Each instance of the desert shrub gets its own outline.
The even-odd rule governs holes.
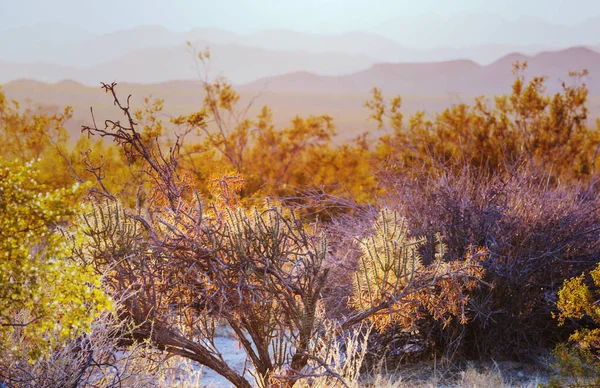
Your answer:
[[[402,100],[398,96],[387,103],[378,89],[366,105],[380,127],[390,125],[393,133],[380,137],[375,154],[379,159],[379,178],[388,194],[382,201],[408,219],[410,229],[430,239],[419,250],[423,257],[431,257],[435,247],[430,243],[435,233],[441,233],[448,246],[447,260],[452,261],[463,256],[468,245],[485,246],[491,253],[484,263],[489,288],[479,288],[469,304],[475,317],[468,326],[442,331],[433,327],[439,343],[447,355],[456,352],[469,356],[526,357],[534,351],[565,337],[552,323],[551,314],[558,289],[564,280],[582,271],[590,271],[597,261],[599,216],[595,191],[597,146],[600,132],[587,126],[587,88],[583,81],[588,72],[572,73],[575,81],[554,95],[546,95],[545,77],[525,78],[526,63],[514,65],[515,81],[510,95],[495,97],[493,104],[481,97],[472,105],[458,104],[428,120],[422,111],[405,121],[400,111]]]
[[[591,179],[597,170],[596,147],[600,140],[599,131],[587,126],[587,103],[588,91],[584,81],[588,71],[570,73],[575,81],[569,85],[564,82],[562,92],[551,95],[546,94],[546,77],[532,77],[528,82],[524,74],[528,65],[517,62],[514,66],[515,81],[510,95],[496,96],[493,102],[479,97],[472,105],[458,104],[438,114],[432,119],[426,118],[424,112],[420,112],[409,118],[407,125],[400,112],[401,100],[399,96],[386,103],[379,90],[375,90],[372,99],[365,104],[372,112],[372,118],[382,127],[388,123],[393,133],[380,138],[376,154],[388,168],[404,174],[418,176],[422,171],[431,172],[445,170],[459,171],[465,164],[487,172],[506,172],[523,160],[533,163],[555,178],[582,180]]]
[[[201,372],[194,369],[190,363],[178,357],[166,358],[156,349],[146,343],[140,343],[124,346],[119,342],[123,339],[117,334],[126,328],[127,322],[119,322],[114,312],[104,312],[91,323],[91,331],[69,339],[57,346],[50,352],[32,362],[19,360],[15,362],[2,364],[0,372],[0,380],[9,387],[20,388],[89,387],[99,388],[124,386],[134,388],[151,387],[198,387]]]
[[[62,113],[51,115],[44,112],[41,106],[28,106],[24,108],[16,101],[8,101],[0,88],[0,155],[8,159],[13,159],[17,158],[25,161],[42,158],[44,156],[56,156],[56,146],[65,147],[69,136],[63,124],[72,117],[72,108],[66,107]]]
[[[72,140],[64,126],[66,122],[72,118],[73,110],[68,105],[59,113],[51,114],[41,106],[20,105],[17,101],[8,102],[0,88],[0,156],[8,160],[18,160],[21,165],[33,160],[37,160],[37,181],[50,189],[62,189],[70,187],[76,183],[93,182],[98,184],[92,190],[98,193],[105,192],[103,187],[114,193],[119,193],[120,198],[132,206],[136,203],[136,187],[141,183],[139,168],[133,163],[128,164],[125,155],[119,148],[103,143],[101,139],[95,139],[84,136]],[[156,117],[162,108],[161,101],[152,102],[147,99],[145,109],[136,111],[135,116],[144,126],[144,137],[147,141],[151,136],[162,135],[162,123]],[[107,176],[101,174],[101,170],[113,171]],[[65,204],[66,208],[75,204]]]
[[[15,101],[8,101],[0,88],[0,156],[8,160],[18,160],[23,164],[33,160],[37,160],[38,175],[36,179],[41,183],[51,188],[59,189],[71,186],[75,181],[64,164],[61,155],[67,152],[69,135],[63,124],[72,117],[73,111],[68,105],[61,113],[49,114],[40,106],[22,105]],[[56,168],[58,163],[61,168]]]
[[[334,120],[328,115],[302,117],[296,116],[285,128],[276,128],[273,122],[273,112],[265,105],[255,118],[247,117],[248,107],[239,104],[240,96],[223,76],[212,80],[205,70],[203,83],[204,103],[199,111],[172,119],[179,131],[199,134],[196,143],[182,144],[181,170],[186,170],[194,177],[196,188],[205,195],[210,194],[204,190],[210,178],[216,176],[244,174],[246,183],[240,194],[245,199],[261,199],[265,197],[276,197],[297,208],[302,204],[303,212],[311,216],[329,217],[348,211],[346,200],[360,204],[372,204],[379,190],[373,171],[368,145],[360,137],[354,142],[335,145],[333,139],[336,134]],[[209,52],[199,52],[198,57],[206,71],[210,56]]]
[[[297,386],[302,387],[339,387],[356,388],[361,387],[361,371],[368,348],[369,337],[372,330],[372,325],[359,325],[339,336],[339,323],[334,320],[325,320],[323,327],[323,336],[313,338],[315,352],[307,366],[306,379],[301,380]]]
[[[551,317],[557,293],[564,279],[594,268],[598,260],[600,216],[595,195],[581,189],[576,184],[564,185],[549,184],[546,173],[527,167],[518,168],[510,175],[490,174],[467,167],[457,174],[424,175],[420,179],[392,176],[386,178],[389,195],[384,201],[407,218],[411,230],[418,235],[431,236],[441,232],[448,247],[445,260],[452,261],[463,256],[468,245],[485,246],[490,254],[483,263],[486,272],[484,279],[490,286],[476,289],[468,303],[473,317],[467,326],[443,331],[434,324],[432,335],[440,347],[446,351],[469,357],[530,357],[537,350],[554,344],[564,336],[564,331],[558,330]],[[422,257],[430,257],[435,247],[425,243],[421,248]]]
[[[321,313],[323,288],[329,269],[324,266],[325,242],[282,209],[270,208],[250,212],[225,208],[219,216],[208,209],[203,210],[204,220],[198,230],[196,215],[189,224],[162,211],[160,226],[147,235],[142,221],[109,204],[87,217],[88,234],[93,241],[83,254],[99,266],[111,269],[106,284],[116,295],[134,289],[136,295],[122,304],[122,314],[133,323],[133,329],[123,333],[129,344],[144,340],[171,354],[182,356],[209,366],[238,386],[246,386],[245,379],[220,359],[221,355],[214,343],[216,319],[224,319],[233,330],[255,368],[259,382],[289,386],[298,380],[313,377],[315,368],[333,378],[339,356],[331,356],[336,365],[318,364],[324,336],[336,335],[373,316],[384,317],[401,307],[414,311],[421,305],[444,312],[445,320],[455,313],[462,321],[466,318],[458,304],[463,303],[462,283],[472,284],[481,269],[476,262],[468,261],[449,270],[440,265],[417,271],[412,279],[396,289],[393,284],[383,290],[387,296],[383,299],[362,300],[358,310],[337,326],[336,332],[330,334]],[[457,301],[439,295],[440,291],[453,286]],[[193,227],[198,234],[189,235]]]
[[[136,297],[128,298],[118,306],[119,317],[133,325],[120,334],[127,345],[145,342],[166,353],[187,358],[209,367],[238,387],[252,386],[248,377],[225,362],[215,342],[215,323],[224,320],[231,327],[253,367],[258,385],[289,387],[314,374],[326,331],[323,309],[324,288],[329,278],[327,241],[319,222],[307,222],[296,217],[294,209],[283,207],[272,201],[247,209],[241,205],[240,190],[243,184],[240,174],[216,180],[209,188],[215,200],[208,206],[190,183],[189,175],[179,167],[182,136],[166,150],[160,142],[145,142],[127,105],[119,103],[114,84],[102,86],[111,94],[127,119],[123,122],[110,121],[106,128],[85,127],[91,133],[115,140],[129,160],[139,161],[153,187],[140,187],[148,199],[134,210],[125,207],[109,192],[104,192],[107,202],[97,202],[90,213],[82,218],[88,242],[79,252],[80,258],[106,273],[106,287],[116,299],[133,292]],[[416,314],[423,310],[446,323],[455,316],[463,323],[466,319],[464,306],[468,298],[466,292],[474,286],[481,275],[480,255],[475,253],[453,263],[436,260],[431,263],[408,268],[401,274],[397,271],[407,264],[406,255],[401,254],[410,244],[405,235],[385,232],[405,227],[393,213],[382,212],[382,218],[372,233],[377,238],[365,240],[364,265],[356,272],[357,292],[350,314],[337,325],[334,334],[339,336],[369,318],[383,326],[385,314],[399,317],[403,308]],[[358,290],[358,284],[369,285],[373,276],[391,280],[367,293]],[[321,367],[331,377],[336,358],[331,355]],[[382,266],[377,261],[382,258],[377,250],[393,246],[395,250],[386,256],[386,263]]]
[[[82,194],[82,187],[75,186],[59,190],[49,189],[38,181],[38,163],[32,162],[23,164],[8,161],[0,156],[0,369],[11,362],[35,360],[65,340],[88,329],[91,322],[97,314],[111,306],[110,301],[100,288],[101,277],[93,271],[92,267],[78,261],[72,253],[72,244],[81,245],[82,235],[73,227],[69,232],[65,227],[80,209],[64,206],[75,202]]]
[[[582,326],[569,337],[568,343],[559,344],[554,351],[556,361],[555,366],[558,372],[549,382],[549,387],[565,387],[598,386],[600,382],[600,362],[598,358],[600,350],[600,311],[597,306],[598,292],[600,285],[600,265],[587,274],[583,273],[579,276],[566,280],[559,292],[557,301],[558,313],[556,317],[560,325],[564,325],[567,320],[581,320]]]

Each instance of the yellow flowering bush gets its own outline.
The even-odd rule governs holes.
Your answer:
[[[588,274],[583,273],[579,276],[566,280],[558,294],[557,308],[559,313],[555,315],[562,327],[568,319],[580,319],[588,318],[592,320],[569,336],[569,343],[559,344],[554,351],[554,356],[556,360],[555,367],[558,373],[552,378],[547,386],[551,388],[558,387],[600,386],[600,308],[598,304],[598,289],[600,285],[600,264]]]
[[[72,205],[81,195],[82,189],[78,185],[58,190],[47,190],[38,180],[37,161],[23,164],[16,161],[8,161],[0,156],[0,354],[36,358],[59,342],[87,329],[92,320],[103,310],[110,308],[110,301],[100,288],[100,278],[91,267],[76,261],[72,256],[73,243],[81,244],[81,236],[76,231],[68,235],[63,229],[76,211]]]

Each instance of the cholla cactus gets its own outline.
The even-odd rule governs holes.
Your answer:
[[[412,237],[406,221],[395,212],[383,209],[375,225],[373,235],[360,240],[362,254],[359,260],[359,268],[355,275],[354,284],[354,294],[350,302],[351,306],[368,314],[378,329],[382,329],[395,322],[410,332],[418,332],[416,322],[427,313],[447,324],[453,316],[458,316],[462,322],[466,322],[465,306],[468,301],[466,291],[475,287],[484,272],[478,261],[486,253],[482,250],[469,254],[464,260],[444,262],[446,248],[440,236],[436,235],[436,253],[432,264],[424,265],[418,250],[427,240],[423,237]]]

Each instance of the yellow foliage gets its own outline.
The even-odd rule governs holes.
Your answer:
[[[555,317],[559,320],[559,325],[563,325],[567,319],[581,319],[585,317],[590,317],[596,327],[577,329],[569,338],[569,344],[559,344],[553,353],[557,360],[556,366],[560,374],[552,378],[548,387],[559,387],[598,386],[600,382],[599,374],[600,370],[600,363],[598,359],[600,352],[600,308],[598,304],[598,292],[591,289],[586,274],[582,272],[580,276],[565,280],[564,284],[558,294],[557,308],[559,312]],[[595,288],[600,287],[600,264],[589,274]]]
[[[502,171],[518,162],[525,160],[533,162],[555,177],[580,179],[591,176],[596,170],[595,150],[600,140],[600,131],[586,127],[588,111],[586,106],[588,93],[585,83],[577,83],[587,75],[586,71],[571,74],[576,82],[571,86],[563,85],[563,91],[552,96],[545,93],[546,77],[535,77],[526,83],[523,73],[527,68],[526,64],[516,63],[514,70],[516,78],[510,95],[495,97],[493,105],[485,98],[478,98],[473,105],[461,104],[451,107],[436,115],[434,119],[426,119],[422,111],[409,118],[409,127],[403,128],[399,112],[400,100],[396,98],[387,105],[383,99],[379,90],[374,90],[372,99],[365,105],[373,111],[371,116],[381,128],[388,118],[394,134],[382,136],[376,152],[378,157],[388,161],[388,166],[403,172],[434,170],[441,168],[461,168],[466,164],[491,171]]]
[[[236,106],[239,97],[222,77],[213,82],[205,84],[206,99],[201,110],[188,116],[180,116],[173,120],[176,125],[195,130],[202,137],[202,143],[185,146],[180,166],[195,177],[197,189],[206,192],[210,177],[227,175],[233,172],[244,176],[245,184],[240,194],[244,198],[283,197],[299,202],[308,196],[317,193],[351,199],[359,204],[372,203],[379,192],[367,144],[333,146],[332,141],[335,131],[332,118],[326,115],[294,118],[288,127],[280,129],[275,128],[272,122],[272,111],[265,106],[254,120],[242,117]]]
[[[90,323],[99,312],[110,307],[110,302],[100,289],[100,278],[91,267],[78,262],[70,255],[74,244],[81,244],[81,235],[76,232],[70,236],[62,229],[78,209],[64,204],[75,203],[82,193],[82,188],[77,185],[65,189],[49,190],[37,181],[39,175],[36,163],[17,164],[0,157],[0,353],[8,352],[16,355],[27,354],[33,359],[51,348],[58,341],[62,341],[79,332],[88,329]]]

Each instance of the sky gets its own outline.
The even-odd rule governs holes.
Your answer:
[[[198,27],[214,27],[240,33],[279,28],[320,33],[331,33],[355,30],[374,30],[378,25],[395,19],[408,20],[429,13],[450,17],[457,14],[495,14],[510,20],[526,17],[534,17],[557,24],[572,25],[591,17],[600,15],[600,1],[596,0],[398,0],[161,0],[0,0],[0,29],[5,29],[45,23],[58,23],[69,24],[84,28],[93,33],[103,33],[150,24],[162,25],[174,31],[183,31]]]

